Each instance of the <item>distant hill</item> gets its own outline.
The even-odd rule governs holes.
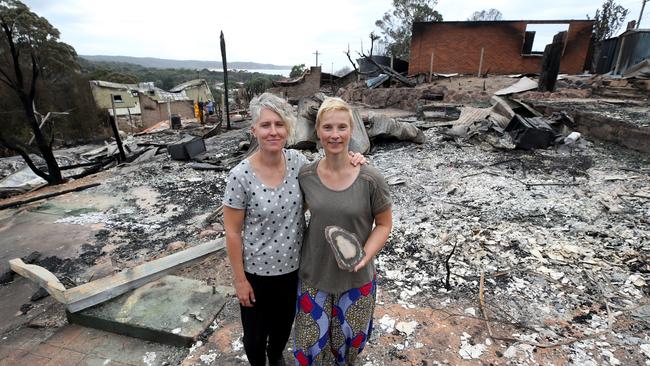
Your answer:
[[[129,63],[151,68],[196,69],[222,69],[222,63],[218,61],[181,60],[162,59],[158,58],[146,57],[116,56],[94,55],[81,55],[79,57],[92,61],[114,62]],[[275,70],[289,70],[293,66],[287,66],[268,64],[263,64],[251,62],[228,62],[229,69],[241,69],[254,70],[258,69]]]

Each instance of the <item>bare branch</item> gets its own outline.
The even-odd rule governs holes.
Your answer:
[[[35,174],[49,182],[50,182],[51,178],[49,175],[37,167],[36,166],[33,161],[29,156],[26,150],[19,147],[16,141],[10,141],[0,134],[0,143],[9,149],[17,153],[24,159],[26,163],[29,167]]]

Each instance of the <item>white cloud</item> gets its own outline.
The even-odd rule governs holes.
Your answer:
[[[61,31],[61,39],[70,44],[81,54],[96,54],[221,61],[218,32],[223,31],[226,39],[228,60],[289,65],[301,64],[314,65],[314,51],[320,51],[319,61],[326,71],[337,70],[350,64],[343,52],[349,44],[355,56],[362,41],[366,49],[369,45],[368,34],[376,28],[373,23],[392,7],[392,0],[366,0],[362,1],[340,0],[318,1],[292,0],[260,1],[238,0],[207,2],[195,0],[176,1],[170,0],[149,1],[135,0],[90,1],[76,0],[62,0],[54,2],[45,0],[25,0],[26,4],[38,14],[46,18]],[[436,8],[447,21],[464,21],[475,11],[487,8],[495,8],[501,11],[505,20],[536,19],[585,19],[587,14],[593,15],[599,5],[593,1],[577,0],[518,1],[494,0],[489,3],[476,0],[440,0]],[[637,19],[640,8],[640,0],[622,0],[622,4],[632,10],[627,20]],[[650,14],[644,16],[642,27],[650,27]]]

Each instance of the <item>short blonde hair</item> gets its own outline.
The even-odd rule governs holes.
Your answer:
[[[293,109],[291,105],[283,99],[269,92],[266,92],[252,99],[249,106],[253,124],[257,124],[263,109],[267,109],[279,115],[284,122],[288,133],[288,141],[292,141],[296,119],[293,113]]]
[[[318,128],[320,124],[321,120],[323,116],[326,112],[335,111],[342,111],[346,112],[349,116],[350,122],[350,127],[354,129],[354,120],[351,106],[346,102],[342,99],[338,97],[329,97],[324,100],[319,109],[317,113],[316,122],[315,126]]]

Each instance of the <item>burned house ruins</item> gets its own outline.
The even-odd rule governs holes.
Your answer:
[[[379,288],[372,335],[360,362],[364,366],[487,364],[641,365],[650,363],[650,84],[645,49],[647,31],[628,31],[614,44],[606,40],[598,59],[600,73],[584,72],[590,68],[589,48],[592,20],[510,21],[415,23],[413,30],[410,61],[405,70],[364,58],[374,69],[371,76],[362,68],[338,79],[314,66],[298,78],[276,82],[271,90],[292,102],[298,122],[292,147],[312,160],[321,154],[313,131],[316,112],[326,96],[338,95],[356,107],[352,148],[363,153],[385,175],[394,204],[393,232],[377,260]],[[0,158],[0,300],[7,316],[0,324],[0,362],[11,364],[139,364],[224,365],[245,363],[239,312],[224,244],[221,200],[228,171],[255,149],[249,117],[239,111],[229,130],[216,116],[201,123],[194,116],[193,100],[213,100],[205,83],[194,79],[165,92],[150,84],[122,84],[94,81],[92,88],[99,107],[117,115],[123,145],[116,139],[54,151],[69,183],[49,187],[17,157]],[[537,22],[569,25],[545,53],[531,54],[533,36],[526,27]],[[544,78],[553,80],[552,88],[539,90]],[[174,126],[169,118],[172,114],[182,116]],[[117,158],[121,148],[127,159]]]

